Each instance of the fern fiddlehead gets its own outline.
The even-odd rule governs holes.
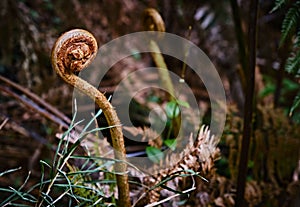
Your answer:
[[[172,81],[171,80],[168,69],[160,50],[158,45],[157,44],[154,40],[150,40],[149,46],[154,52],[151,53],[153,59],[156,65],[159,69],[158,71],[163,85],[166,90],[171,94],[170,99],[172,100],[175,93]],[[153,8],[149,8],[144,11],[143,21],[144,27],[145,30],[150,31],[161,32],[161,33],[165,32],[165,25],[163,20],[159,13]]]
[[[75,29],[65,33],[58,38],[52,50],[51,57],[52,66],[58,75],[66,82],[75,87],[88,96],[93,99],[102,110],[109,125],[109,126],[113,126],[110,131],[116,159],[122,161],[116,163],[115,169],[119,174],[116,176],[119,195],[119,200],[120,206],[130,206],[129,187],[128,183],[127,166],[125,162],[126,158],[126,155],[122,130],[118,116],[110,103],[102,93],[89,83],[75,75],[74,73],[80,71],[89,65],[96,55],[98,48],[97,43],[92,34],[84,30],[79,29]]]

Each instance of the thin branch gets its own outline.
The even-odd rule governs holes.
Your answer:
[[[22,86],[18,84],[13,82],[6,78],[0,75],[0,80],[2,81],[11,87],[20,91],[21,92],[33,101],[42,106],[47,110],[55,115],[64,121],[68,124],[72,123],[71,122],[71,120],[61,112],[57,109],[46,102],[38,96]]]
[[[5,93],[14,98],[22,103],[27,107],[35,111],[53,122],[67,129],[68,128],[68,124],[67,124],[62,120],[58,117],[50,113],[46,110],[42,108],[34,102],[24,96],[19,95],[8,88],[9,87],[0,86],[0,91],[4,92]]]

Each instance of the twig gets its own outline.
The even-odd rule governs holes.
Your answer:
[[[9,87],[0,86],[0,91],[2,91],[16,99],[22,103],[27,107],[35,111],[45,117],[49,119],[55,123],[67,129],[68,127],[68,123],[67,125],[64,121],[42,108],[34,102],[24,96],[19,95],[8,88]]]
[[[57,109],[46,102],[38,96],[22,86],[18,84],[13,82],[6,78],[0,75],[0,80],[7,84],[8,85],[20,91],[21,92],[33,101],[42,106],[47,110],[55,115],[64,121],[69,125],[71,122],[71,120],[61,112]]]
[[[146,205],[145,207],[151,207],[156,206],[172,199],[176,197],[181,195],[181,194],[185,194],[192,191],[196,189],[196,187],[193,187],[184,191],[182,191],[182,193],[180,194],[178,193],[168,197],[169,198],[166,198],[157,202],[155,202],[151,204]]]
[[[0,130],[3,128],[9,119],[7,118],[5,118],[1,124],[0,126]]]

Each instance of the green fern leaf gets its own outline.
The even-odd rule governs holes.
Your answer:
[[[288,58],[285,66],[285,70],[289,73],[295,74],[296,75],[300,75],[300,51],[298,51],[296,55],[294,57],[290,57]]]
[[[281,30],[282,34],[280,42],[280,46],[281,46],[296,28],[298,20],[300,16],[300,2],[296,2],[288,11],[284,19],[282,24],[282,28]]]
[[[275,0],[275,6],[273,8],[270,12],[271,13],[279,9],[288,2],[286,1],[288,0]]]
[[[300,47],[300,29],[299,29],[296,35],[296,40],[293,46],[295,50],[296,49],[299,49]]]
[[[300,107],[300,93],[298,93],[298,94],[295,98],[293,102],[293,104],[290,110],[289,115],[290,116],[292,116],[294,111],[299,107]]]

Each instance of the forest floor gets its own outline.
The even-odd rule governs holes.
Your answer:
[[[154,1],[140,1],[132,0],[118,1],[102,0],[80,1],[80,0],[64,1],[54,0],[14,1],[5,0],[0,2],[1,18],[7,21],[0,21],[0,37],[2,41],[0,51],[0,173],[12,169],[19,169],[11,173],[0,176],[0,188],[11,186],[17,190],[23,184],[30,171],[30,178],[24,187],[28,189],[40,181],[42,172],[40,159],[50,164],[55,156],[60,136],[70,125],[73,114],[73,88],[62,81],[52,69],[50,57],[52,47],[57,38],[64,32],[74,28],[86,29],[94,35],[100,47],[110,41],[122,36],[143,30],[142,14],[145,8],[152,7],[157,9],[165,21],[166,31],[184,38],[194,43],[207,55],[217,69],[223,83],[227,101],[227,117],[223,134],[218,145],[220,156],[211,170],[202,175],[209,181],[196,180],[197,185],[189,197],[181,206],[234,206],[237,173],[243,122],[243,81],[240,75],[239,52],[229,2],[207,1]],[[250,206],[296,206],[299,202],[300,187],[298,167],[299,163],[300,127],[285,114],[300,86],[287,74],[282,84],[282,95],[279,101],[279,107],[274,107],[274,97],[279,68],[286,55],[278,52],[278,42],[280,38],[280,25],[283,14],[269,15],[273,1],[262,1],[258,22],[258,42],[256,84],[256,92],[257,106],[255,112],[255,126],[250,150],[245,198]],[[150,55],[144,54],[138,57],[127,58],[114,65],[99,84],[99,90],[105,92],[109,97],[126,75],[145,67],[151,67],[154,63]],[[198,103],[204,111],[202,123],[210,125],[210,98],[204,84],[191,70],[187,70],[185,79]],[[146,120],[141,121],[144,108],[139,103],[150,104],[144,95],[136,97],[139,101],[131,118],[142,128]],[[165,60],[170,71],[180,76],[183,67],[181,62],[165,55]],[[241,16],[242,28],[246,34],[247,17]],[[247,13],[247,1],[242,1],[241,13]],[[126,147],[134,152],[136,146],[129,142]],[[129,87],[128,90],[140,87],[136,79],[136,85]],[[7,194],[0,194],[0,201],[6,199]],[[158,94],[164,94],[159,92],[150,98],[159,100]],[[165,206],[180,205],[170,202],[161,205]],[[85,154],[83,147],[75,153]],[[110,56],[117,57],[117,52]],[[167,195],[162,193],[161,198]]]

